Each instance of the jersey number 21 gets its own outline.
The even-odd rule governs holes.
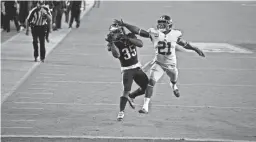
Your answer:
[[[170,55],[171,53],[171,42],[169,42],[159,41],[158,44],[158,53],[162,55]],[[166,50],[167,47],[167,52]]]

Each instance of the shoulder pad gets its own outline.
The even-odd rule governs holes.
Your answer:
[[[181,30],[174,29],[173,31],[174,35],[178,36],[176,37],[181,37],[182,35],[182,34]]]
[[[149,28],[147,31],[147,32],[152,33],[157,33],[157,30],[154,28]]]
[[[147,32],[152,36],[154,37],[158,37],[159,35],[158,29],[157,31],[155,28],[149,28]]]

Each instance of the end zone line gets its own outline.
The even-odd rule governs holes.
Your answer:
[[[240,142],[249,142],[244,140],[240,140],[222,139],[206,139],[202,138],[197,139],[189,138],[183,138],[165,137],[130,137],[126,136],[122,137],[108,136],[89,136],[91,135],[85,136],[69,136],[51,135],[2,135],[2,138],[34,138],[51,139],[107,139],[105,140],[109,139],[124,140],[150,140],[154,141],[161,140],[165,140],[182,141],[192,141],[205,142],[203,141],[212,142],[235,142],[233,141]]]
[[[207,86],[222,87],[256,87],[256,85],[240,84],[218,84],[220,85],[216,84],[187,84],[179,83],[176,85],[185,86]],[[120,80],[120,82],[109,82],[105,81],[107,82],[101,81],[78,81],[66,80],[63,80],[59,81],[45,81],[45,83],[72,83],[87,84],[122,84]],[[169,85],[169,83],[167,83],[161,82],[163,83],[158,83],[156,84],[163,85]]]
[[[47,103],[41,102],[37,102],[39,101],[33,102],[28,102],[16,101],[18,102],[14,102],[12,103],[19,104],[30,104],[47,105],[66,105],[75,106],[73,105],[82,106],[119,106],[119,104],[103,103],[84,104],[82,103],[63,103],[59,102],[61,103],[55,102],[57,103],[51,102],[45,102]],[[177,107],[184,108],[203,108],[220,109],[237,109],[252,110],[256,110],[256,107],[228,107],[222,106],[224,107],[220,106],[194,106],[178,105],[172,105],[164,104],[166,105],[156,104],[152,104],[152,106],[159,107],[174,107],[179,108]],[[135,104],[135,106],[140,106],[142,105]]]

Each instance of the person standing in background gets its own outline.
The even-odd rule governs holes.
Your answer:
[[[48,43],[49,43],[50,39],[49,41],[49,34],[52,29],[52,20],[47,20],[47,21],[45,25],[45,38]],[[45,1],[44,6],[49,9],[51,14],[52,14],[52,11],[51,10],[53,6],[53,2],[51,1]]]
[[[24,29],[26,25],[25,26],[26,17],[28,16],[29,12],[29,6],[28,1],[24,1],[20,0],[18,2],[20,6],[19,13],[20,28],[20,30],[23,30]]]
[[[53,11],[53,16],[54,30],[56,30],[61,29],[61,25],[62,17],[64,9],[65,1],[58,0],[54,0],[53,2],[54,6]]]
[[[5,12],[4,3],[5,2],[1,1],[1,31],[4,30],[6,30],[4,26],[4,22]]]
[[[2,9],[4,17],[4,29],[8,32],[10,32],[10,21],[13,20],[15,24],[17,32],[21,31],[20,30],[20,25],[18,19],[19,9],[19,5],[17,1],[3,1],[3,4],[4,8]]]
[[[83,0],[79,1],[70,1],[71,18],[70,20],[69,27],[70,28],[72,28],[72,25],[75,18],[76,24],[76,28],[79,28],[80,24],[80,17],[82,6],[82,2],[83,4],[83,8],[85,11],[85,3],[83,3]]]
[[[65,0],[65,6],[64,10],[65,16],[65,21],[67,24],[69,20],[70,6],[70,1],[69,0]]]

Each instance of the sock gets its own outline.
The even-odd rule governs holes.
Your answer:
[[[120,111],[124,111],[126,104],[128,100],[126,97],[122,96],[120,98]]]
[[[132,98],[136,98],[136,97],[144,94],[145,92],[140,88],[139,88],[128,95],[130,96],[128,97]]]
[[[171,86],[173,90],[177,90],[178,88],[176,84],[176,82],[171,82],[170,85]]]
[[[148,111],[148,107],[150,100],[150,98],[146,98],[146,96],[144,99],[144,103],[143,108],[147,111]]]

